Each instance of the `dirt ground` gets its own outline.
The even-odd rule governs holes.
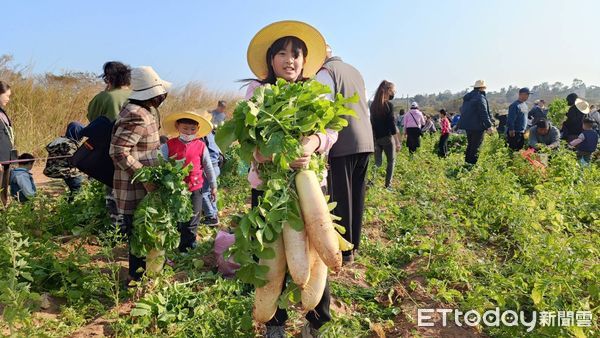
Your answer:
[[[375,323],[371,327],[372,337],[462,337],[488,337],[473,327],[458,327],[450,319],[446,328],[441,325],[442,317],[436,313],[431,320],[436,324],[432,327],[417,327],[417,308],[441,308],[448,307],[432,299],[425,290],[425,280],[419,276],[418,271],[424,264],[422,259],[418,258],[403,267],[407,276],[400,284],[396,285],[388,296],[376,300],[383,305],[399,307],[401,311],[394,319],[394,324],[386,327]],[[94,319],[75,332],[70,336],[76,338],[114,336],[111,325],[114,320],[101,316]],[[366,268],[359,263],[354,263],[344,268],[336,275],[331,276],[332,280],[345,284],[368,288],[369,286],[365,279]],[[38,163],[32,170],[33,177],[39,190],[54,195],[64,193],[66,187],[62,180],[49,178],[43,175],[43,163]],[[60,311],[60,306],[64,304],[64,300],[54,298],[48,295],[43,295],[45,308],[35,314],[33,318],[42,319],[53,319],[58,318]],[[368,236],[384,243],[389,241],[381,230],[381,224],[366,224],[365,228]],[[332,310],[338,313],[352,313],[352,304],[346,304],[336,299],[334,294],[331,305]],[[122,266],[120,276],[125,279],[127,266],[126,248],[115,248],[119,252],[119,264]],[[119,305],[118,312],[120,316],[127,315],[133,307],[133,302],[129,301]],[[202,258],[207,268],[215,267],[215,258],[211,255]],[[84,248],[93,256],[98,252],[99,248],[93,244],[85,243]],[[103,264],[101,257],[95,256],[95,261],[91,264]],[[75,244],[67,241],[65,245],[66,250]],[[296,329],[295,336],[300,338],[300,333]],[[79,239],[72,239],[75,242]]]

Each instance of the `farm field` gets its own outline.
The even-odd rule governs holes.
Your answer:
[[[478,165],[468,171],[463,165],[464,141],[458,136],[452,137],[450,158],[440,159],[434,154],[435,138],[426,137],[420,150],[412,157],[404,148],[397,157],[392,189],[383,189],[383,168],[370,167],[363,240],[356,261],[331,278],[333,320],[321,330],[326,337],[591,337],[599,335],[600,259],[600,168],[598,161],[583,169],[577,162],[574,153],[564,148],[551,155],[546,172],[538,171],[519,155],[510,153],[502,139],[494,135],[486,137]],[[59,193],[62,188],[60,181],[48,181],[41,186],[45,193],[28,205],[11,204],[0,216],[0,299],[2,315],[1,334],[19,337],[88,337],[92,336],[139,337],[255,337],[265,329],[252,321],[253,288],[235,279],[224,279],[216,271],[213,247],[216,228],[199,229],[199,246],[187,255],[167,253],[175,264],[158,277],[125,290],[123,282],[126,275],[127,249],[117,238],[104,209],[104,188],[91,182],[71,205]],[[593,314],[589,326],[543,326],[538,322],[530,333],[525,325],[492,327],[457,325],[450,319],[444,328],[440,315],[434,316],[435,327],[417,327],[417,309],[441,308],[484,311],[496,308],[523,312],[530,315],[534,311],[583,311]],[[219,182],[222,225],[228,225],[232,216],[249,208],[250,191],[236,147],[227,151],[227,160]],[[289,311],[288,333],[298,336],[303,322],[298,311]]]

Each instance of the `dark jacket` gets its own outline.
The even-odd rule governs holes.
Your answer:
[[[526,119],[527,112],[523,109],[527,107],[526,103],[516,100],[510,105],[508,110],[507,125],[507,131],[514,131],[518,133],[524,133],[526,129],[527,125],[527,117]]]
[[[542,109],[539,105],[535,105],[529,112],[528,114],[528,118],[532,120],[531,124],[534,125],[539,121],[543,119],[546,119],[547,115],[547,111],[542,110]]]
[[[461,112],[461,117],[458,123],[458,129],[477,131],[482,131],[492,127],[491,116],[489,110],[489,105],[485,93],[478,90],[479,89],[475,89],[467,94],[463,97],[463,104],[460,110]]]
[[[573,104],[569,109],[566,115],[567,117],[566,121],[563,123],[562,127],[563,137],[567,138],[569,136],[578,136],[583,130],[583,126],[582,126],[585,115]]]
[[[4,122],[0,119],[0,162],[7,161],[11,160],[11,152],[13,149],[13,144],[10,136],[11,130],[9,130],[12,125],[10,120],[7,115],[1,107],[0,109],[0,114],[4,114],[7,118],[9,122],[9,126],[6,126]]]
[[[384,137],[388,137],[397,133],[393,111],[393,107],[392,103],[388,101],[385,106],[385,111],[381,112],[377,112],[373,110],[373,105],[371,105],[371,122],[375,139],[378,139]]]

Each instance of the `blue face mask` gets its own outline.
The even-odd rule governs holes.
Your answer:
[[[180,140],[184,142],[190,142],[196,139],[196,135],[194,134],[189,135],[185,134],[180,134],[179,137]]]

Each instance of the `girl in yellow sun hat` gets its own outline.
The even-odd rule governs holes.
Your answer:
[[[257,79],[249,80],[246,99],[250,99],[256,88],[266,84],[275,84],[278,78],[291,82],[305,81],[315,76],[321,67],[326,57],[326,44],[322,35],[313,27],[305,23],[297,21],[281,21],[270,24],[259,31],[250,42],[247,53],[248,64]],[[317,133],[301,140],[304,149],[303,155],[291,164],[292,168],[299,169],[308,164],[314,152],[327,153],[336,141],[338,136],[337,132],[329,130],[325,133]],[[322,297],[316,308],[306,314],[307,321],[302,330],[302,337],[314,337],[319,336],[319,328],[331,319],[329,285],[327,281],[324,288]],[[285,323],[288,317],[287,310],[277,308],[271,318],[255,318],[259,321],[266,322],[267,329],[265,337],[285,337]],[[257,207],[259,198],[264,193],[258,188],[262,185],[257,168],[257,164],[272,160],[254,150],[254,164],[253,162],[248,178],[252,188],[251,207]],[[325,192],[326,180],[320,184]],[[285,281],[282,286],[285,290]]]
[[[180,236],[179,252],[185,252],[196,246],[196,235],[202,212],[202,189],[205,179],[209,180],[212,200],[216,200],[217,192],[217,183],[208,148],[200,138],[205,136],[212,131],[212,123],[199,113],[186,111],[169,115],[164,119],[164,128],[170,139],[161,146],[161,152],[164,158],[174,158],[178,160],[185,160],[186,165],[191,163],[193,167],[188,176],[184,179],[191,193],[193,216],[189,221],[178,225]]]

